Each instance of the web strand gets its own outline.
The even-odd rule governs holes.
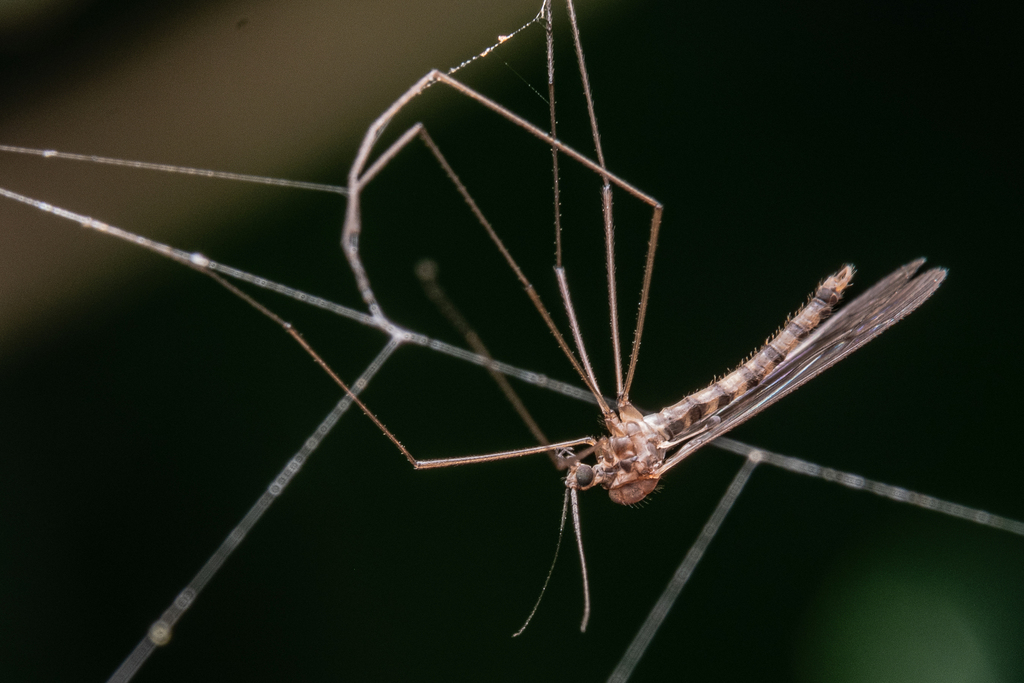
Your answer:
[[[301,448],[288,462],[242,519],[228,535],[195,576],[180,593],[110,678],[110,683],[123,683],[130,681],[156,648],[169,642],[176,624],[193,603],[200,593],[218,572],[229,557],[284,490],[354,402],[353,394],[362,391],[398,347],[398,342],[392,338],[352,385],[352,394],[346,394],[306,439]]]

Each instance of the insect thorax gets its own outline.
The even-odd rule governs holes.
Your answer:
[[[665,451],[658,446],[665,441],[664,437],[646,422],[640,413],[629,404],[619,410],[617,419],[607,420],[609,435],[599,439],[595,447],[596,464],[592,467],[581,463],[570,476],[569,484],[584,489],[599,485],[609,490],[609,495],[614,502],[625,505],[637,503],[655,489],[659,475],[658,470],[665,457]]]

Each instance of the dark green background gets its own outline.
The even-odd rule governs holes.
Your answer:
[[[1007,6],[951,3],[622,3],[593,14],[579,7],[609,167],[666,204],[648,325],[633,397],[644,408],[660,409],[733,365],[779,325],[821,278],[848,261],[859,266],[858,289],[918,255],[951,269],[947,284],[911,319],[736,432],[737,439],[1022,520],[1020,445],[1019,231],[1021,222],[1018,18]],[[592,627],[581,636],[579,562],[566,551],[535,621],[522,638],[510,640],[536,597],[555,543],[562,485],[545,458],[416,473],[365,418],[348,415],[180,623],[172,644],[148,662],[138,680],[600,680],[609,673],[741,462],[709,448],[675,470],[645,508],[619,509],[598,492],[583,496],[582,520],[593,591]],[[339,393],[285,335],[203,277],[108,239],[104,247],[145,274],[118,295],[0,357],[0,440],[5,484],[0,506],[0,664],[8,680],[98,680],[110,674],[339,398]],[[763,466],[755,475],[638,670],[635,680],[1021,680],[1024,540]],[[363,254],[386,311],[401,325],[459,344],[419,293],[410,272],[423,255],[439,260],[447,287],[500,359],[571,382],[573,374],[427,153],[414,147],[367,190]],[[541,291],[552,302],[549,151],[493,116],[436,87],[386,132],[391,137],[422,119]],[[531,443],[482,370],[406,347],[389,362],[363,398],[416,454],[437,458]],[[337,247],[343,202],[296,191],[256,190],[259,200],[230,209],[240,225],[217,224],[177,245],[357,308],[360,302]],[[566,161],[567,268],[592,354],[610,393],[597,182]],[[31,94],[32,68],[58,75],[95,31],[109,41],[161,19],[98,4],[49,43],[5,56],[13,97]],[[346,379],[354,378],[386,340],[356,325],[258,291],[255,296],[297,326]],[[460,75],[541,126],[547,108],[503,62],[538,89],[544,84],[541,32]],[[617,194],[623,328],[631,330],[647,218],[635,202]],[[523,397],[553,439],[597,433],[596,410],[525,387]],[[565,32],[558,58],[561,137],[591,153]],[[343,184],[357,140],[339,139],[299,179]],[[115,195],[130,177],[118,171],[76,168]],[[94,242],[102,238],[51,220],[48,240]],[[168,181],[187,203],[192,181]],[[416,74],[438,65],[426,54]]]

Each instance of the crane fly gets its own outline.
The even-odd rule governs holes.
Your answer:
[[[739,425],[815,377],[914,311],[936,291],[948,273],[943,267],[917,273],[926,260],[921,257],[895,270],[843,307],[838,306],[856,271],[851,264],[821,282],[806,304],[789,318],[776,334],[734,370],[708,386],[659,411],[645,414],[628,400],[629,383],[635,368],[643,317],[643,306],[635,335],[629,374],[612,408],[596,389],[597,383],[587,359],[568,293],[564,271],[556,269],[583,366],[566,350],[601,407],[608,434],[597,439],[586,437],[560,443],[490,454],[417,461],[360,402],[360,406],[419,470],[512,458],[545,451],[554,451],[556,466],[568,468],[562,526],[570,499],[584,586],[584,612],[580,631],[586,630],[590,609],[589,587],[580,531],[577,492],[599,486],[608,490],[612,502],[629,506],[640,502],[656,488],[661,477],[690,454]],[[738,494],[727,493],[728,504],[720,508],[722,517]],[[736,481],[745,481],[751,469],[742,470]],[[436,292],[433,296],[442,309],[451,309],[450,302],[439,303]],[[532,619],[540,600],[526,620],[518,635]],[[594,466],[583,461],[593,455]],[[588,446],[577,454],[573,447]],[[464,321],[455,326],[465,328]]]
[[[580,532],[577,492],[597,486],[606,488],[614,502],[627,505],[638,503],[655,489],[660,478],[695,450],[732,429],[827,368],[909,314],[935,291],[945,277],[944,269],[932,269],[914,279],[924,260],[914,261],[892,273],[830,318],[855,272],[850,264],[822,282],[810,299],[763,348],[722,379],[663,410],[646,416],[628,400],[637,364],[663,210],[661,202],[606,168],[572,0],[566,2],[595,152],[593,159],[561,141],[556,134],[551,3],[546,0],[535,18],[515,32],[539,22],[546,31],[550,127],[545,131],[451,75],[474,60],[469,60],[445,72],[431,70],[403,93],[367,128],[348,174],[347,199],[341,247],[374,324],[397,335],[399,328],[389,320],[375,292],[359,246],[363,232],[362,192],[397,155],[416,141],[428,150],[525,290],[536,311],[599,406],[608,434],[598,439],[588,436],[552,444],[543,437],[539,446],[485,454],[417,460],[291,326],[213,271],[205,259],[188,259],[188,265],[208,275],[283,328],[375,424],[416,469],[432,469],[515,458],[542,452],[553,453],[557,466],[567,468],[565,510],[571,500],[576,541],[583,567],[584,614],[580,629],[584,631],[589,615],[589,594]],[[383,132],[404,108],[434,85],[449,88],[497,114],[551,148],[555,215],[555,271],[560,297],[569,321],[576,354],[560,332],[544,302],[474,198],[421,122],[414,123],[374,158],[373,152]],[[558,156],[573,160],[600,178],[611,336],[617,390],[614,402],[604,398],[586,352],[562,260]],[[623,371],[619,331],[614,247],[613,187],[650,208],[649,233],[639,306],[627,371]],[[582,462],[593,454],[595,465]]]
[[[619,402],[618,411],[604,415],[609,434],[595,443],[596,467],[580,462],[572,464],[566,483],[569,488],[584,490],[599,485],[607,489],[613,502],[634,505],[655,489],[660,477],[697,449],[738,426],[873,339],[921,305],[945,281],[946,269],[934,268],[914,277],[925,261],[919,258],[893,272],[829,317],[852,280],[854,269],[849,265],[824,281],[810,299],[771,340],[739,367],[711,385],[658,412],[642,415],[628,400]]]

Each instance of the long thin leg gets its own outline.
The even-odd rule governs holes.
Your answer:
[[[558,152],[564,153],[599,175],[603,179],[602,206],[605,225],[605,244],[609,305],[618,401],[626,403],[635,372],[644,324],[663,209],[660,203],[608,171],[605,161],[573,2],[566,0],[597,158],[596,163],[557,140],[554,89],[553,41],[550,4],[546,1],[533,21],[542,20],[546,25],[550,127],[550,133],[546,133],[514,113],[451,77],[435,70],[423,77],[392,104],[368,129],[349,173],[350,200],[347,206],[342,244],[359,289],[373,316],[385,320],[358,252],[358,237],[361,230],[360,191],[418,133],[435,156],[526,289],[527,293],[569,360],[593,393],[606,417],[611,411],[602,396],[587,358],[582,338],[574,323],[574,339],[584,366],[576,361],[536,292],[439,150],[419,124],[408,130],[364,171],[374,144],[389,122],[411,101],[435,83],[443,83],[495,112],[552,146],[556,248],[556,266],[564,305],[572,322],[576,319],[561,261]],[[637,320],[627,374],[623,381],[614,259],[614,225],[612,217],[612,184],[616,185],[652,207],[650,232]]]
[[[254,299],[214,272],[194,264],[188,264],[193,268],[207,275],[275,323],[284,329],[348,396],[357,406],[406,457],[416,469],[429,469],[509,459],[541,452],[553,452],[579,445],[595,445],[596,441],[591,436],[558,443],[494,453],[427,460],[418,460],[408,450],[369,409],[347,385],[291,325]]]
[[[618,313],[614,247],[614,225],[612,207],[612,191],[600,137],[588,71],[586,65],[573,0],[566,0],[566,4],[577,58],[578,68],[581,77],[597,162],[602,169],[600,173],[603,182],[601,194],[604,229],[605,254],[609,313],[616,382],[616,394],[621,401],[624,393]]]
[[[486,218],[464,184],[451,167],[422,124],[418,123],[408,129],[380,155],[359,179],[359,184],[361,188],[371,181],[406,146],[417,137],[421,139],[433,155],[454,185],[478,221],[485,230],[526,290],[528,295],[566,355],[597,400],[604,413],[608,414],[610,409],[604,401],[589,363],[575,320],[574,310],[568,305],[577,345],[585,364],[579,365],[533,286],[529,281],[490,223]],[[378,305],[375,317],[383,323],[386,319]]]
[[[546,48],[550,129],[550,136],[552,140],[557,139],[557,127],[554,76],[554,45],[553,26],[550,2],[545,2],[542,11],[545,25],[546,37]],[[551,147],[552,157],[553,197],[555,244],[555,268],[562,267],[562,243],[560,191],[560,178],[558,162],[558,149],[553,143]]]
[[[197,254],[190,254],[137,236],[89,217],[49,205],[0,188],[0,195],[31,205],[82,225],[126,240],[174,260],[209,277],[230,292],[283,329],[349,397],[360,409],[403,454],[416,469],[426,469],[500,460],[528,455],[541,452],[552,452],[578,445],[595,445],[594,438],[588,437],[559,443],[495,453],[429,460],[417,460],[358,397],[354,391],[340,378],[292,325],[283,320],[272,311],[228,281],[212,268],[208,259]]]
[[[416,273],[427,296],[454,328],[460,333],[471,348],[483,357],[493,361],[490,352],[478,334],[447,295],[437,279],[438,269],[437,264],[430,260],[422,260],[416,267]],[[537,441],[541,444],[549,444],[549,440],[528,410],[518,394],[503,374],[488,365],[487,370],[503,394]],[[551,453],[552,462],[560,469],[564,468],[564,464],[555,453]]]
[[[596,379],[584,345],[582,335],[571,300],[568,284],[564,268],[556,266],[555,271],[559,287],[559,291],[569,318],[570,328],[582,361],[585,372],[593,387],[596,394],[600,394]],[[609,417],[609,413],[605,409],[605,417]]]
[[[595,397],[604,414],[609,415],[610,409],[601,394],[589,365],[581,366],[575,357],[535,289],[509,251],[466,188],[424,128],[420,129],[420,137],[433,154],[468,206],[515,274],[536,309],[555,338],[563,352]]]
[[[350,195],[342,238],[343,250],[349,262],[361,295],[375,318],[386,321],[384,313],[377,301],[359,253],[358,243],[361,230],[360,191],[398,151],[416,135],[411,129],[392,145],[368,168],[370,154],[375,143],[386,126],[402,108],[435,83],[443,83],[495,112],[539,139],[551,145],[554,151],[563,153],[598,174],[609,183],[616,185],[652,207],[652,234],[656,235],[660,223],[661,205],[654,199],[605,169],[602,165],[591,160],[507,109],[447,75],[435,70],[423,77],[392,104],[369,128],[360,146],[356,159],[349,172],[349,187]],[[536,292],[499,239],[466,189],[424,129],[419,129],[420,136],[431,150],[499,249],[520,280],[545,323],[555,336],[567,357],[593,393],[606,417],[611,411],[599,391],[591,373],[586,373],[573,356]]]
[[[556,245],[554,267],[564,308],[568,316],[575,345],[588,378],[596,394],[600,394],[597,380],[592,368],[578,324],[575,309],[570,296],[562,258],[563,254],[560,206],[560,178],[558,162],[558,147],[552,142],[552,161],[555,241]],[[546,47],[550,128],[550,140],[557,140],[556,103],[554,81],[554,47],[553,22],[550,3],[546,1],[543,10],[546,33]],[[603,158],[600,148],[598,148],[599,165],[604,166]]]
[[[610,410],[603,398],[586,355],[571,306],[567,305],[573,325],[577,346],[584,360],[582,367],[576,360],[532,284],[527,278],[473,198],[464,184],[447,161],[422,124],[417,123],[406,131],[382,153],[358,180],[358,187],[363,187],[371,180],[406,146],[417,137],[421,139],[440,165],[479,222],[522,284],[532,302],[565,354],[595,397],[605,414],[609,414]],[[375,316],[382,321],[387,320],[378,305],[375,310],[371,303],[371,311],[376,311]],[[350,204],[358,200],[354,191]],[[565,287],[562,292],[567,296]],[[369,287],[367,278],[365,286]]]
[[[539,138],[546,141],[560,151],[610,182],[651,207],[652,213],[647,261],[641,298],[641,309],[639,320],[642,324],[646,309],[654,257],[663,209],[661,203],[570,147],[551,137],[538,128],[505,108],[457,81],[442,74],[438,74],[438,81],[446,84],[476,101]],[[633,352],[631,356],[631,368],[635,368],[642,328],[640,323],[634,337]],[[622,388],[628,395],[628,383]],[[606,242],[606,255],[608,250]]]
[[[589,436],[577,439],[540,446],[486,454],[427,460],[416,460],[403,447],[402,449],[416,469],[429,469],[509,459],[542,452],[556,451],[582,445],[595,445],[596,441]]]
[[[644,271],[642,288],[637,319],[627,375],[620,399],[622,403],[628,402],[628,396],[635,373],[648,303],[654,263],[654,259],[658,241],[662,214],[662,208],[659,204],[654,209],[652,220]]]
[[[600,393],[597,381],[592,369],[582,336],[579,330],[575,308],[570,296],[563,261],[560,207],[560,182],[558,162],[558,147],[552,142],[552,160],[555,240],[555,270],[563,305],[569,319],[575,344],[588,377],[596,392]],[[554,77],[554,48],[553,25],[550,3],[546,2],[543,11],[546,27],[546,47],[548,82],[550,129],[550,139],[557,140],[557,134]],[[617,315],[613,312],[611,316],[613,328],[613,338],[615,346],[615,361],[617,386],[621,387],[621,376],[618,346]],[[598,164],[604,168],[603,154],[598,139],[597,146]],[[605,206],[605,219],[606,229],[610,222],[610,203]],[[584,88],[589,101],[589,84],[584,70],[583,74]],[[605,189],[609,188],[607,177],[603,175]],[[614,310],[615,296],[611,295],[610,300]],[[609,281],[614,288],[614,276]],[[592,123],[596,126],[596,121],[592,118]]]

